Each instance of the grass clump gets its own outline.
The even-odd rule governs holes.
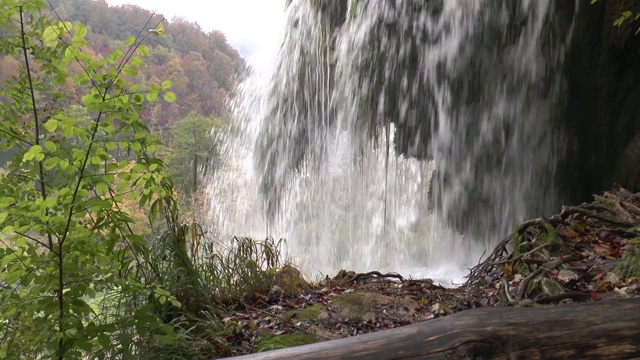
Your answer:
[[[263,240],[256,240],[245,237],[233,237],[231,245],[221,250],[212,243],[208,243],[202,246],[202,254],[198,259],[198,268],[203,281],[211,286],[214,298],[223,303],[233,300],[246,300],[255,294],[266,294],[272,286],[274,276],[278,270],[283,267],[281,260],[281,253],[282,239],[277,241],[271,238]]]
[[[620,259],[616,268],[617,272],[625,278],[640,278],[640,238],[635,238],[628,243],[625,247],[625,252],[621,259]]]
[[[240,355],[236,341],[253,341],[253,331],[243,329],[239,332],[221,322],[229,308],[236,308],[250,302],[256,294],[267,294],[273,283],[276,274],[281,269],[294,267],[282,264],[280,251],[282,240],[276,241],[270,238],[263,240],[256,240],[244,237],[233,237],[229,246],[221,246],[206,239],[203,229],[195,221],[187,224],[181,223],[170,212],[166,222],[171,225],[158,237],[150,248],[157,250],[152,256],[156,269],[158,283],[178,300],[179,306],[159,298],[151,299],[156,313],[168,325],[167,330],[176,341],[164,344],[161,337],[150,348],[154,354],[162,354],[153,358],[194,359],[208,359],[227,356]]]

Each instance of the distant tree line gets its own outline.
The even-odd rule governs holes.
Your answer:
[[[233,85],[237,76],[245,67],[244,61],[237,50],[228,44],[225,35],[217,29],[206,33],[197,23],[181,18],[172,18],[165,22],[166,35],[148,38],[149,56],[140,72],[142,85],[159,85],[159,79],[168,79],[174,84],[172,90],[177,94],[177,102],[172,106],[158,103],[148,109],[143,116],[150,126],[169,130],[173,121],[186,117],[191,111],[206,116],[224,117],[226,100],[232,91]],[[128,37],[139,32],[141,27],[149,21],[154,12],[133,5],[111,6],[104,0],[50,0],[60,18],[70,21],[86,24],[88,31],[87,39],[89,46],[84,50],[93,55],[105,57]],[[0,82],[17,75],[19,64],[15,59],[4,58],[0,60]],[[163,14],[156,14],[151,23],[154,23],[163,18]],[[71,82],[67,90],[72,93],[76,90]]]

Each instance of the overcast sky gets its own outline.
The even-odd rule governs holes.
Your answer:
[[[111,5],[134,4],[146,9],[162,14],[169,20],[174,16],[181,16],[188,20],[197,22],[203,30],[210,31],[215,29],[220,30],[226,35],[228,41],[245,55],[252,51],[256,51],[260,45],[276,37],[281,28],[282,20],[284,13],[284,0],[106,0]]]

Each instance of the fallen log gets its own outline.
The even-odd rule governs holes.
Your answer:
[[[238,357],[243,360],[258,359],[474,359],[625,359],[640,358],[640,298],[622,299],[548,307],[522,308],[509,307],[472,309],[434,320],[375,333]]]

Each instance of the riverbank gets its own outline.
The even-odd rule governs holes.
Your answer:
[[[638,279],[640,274],[640,193],[633,194],[623,189],[617,189],[594,197],[594,202],[563,208],[561,212],[548,218],[531,219],[520,225],[496,247],[492,253],[478,265],[470,270],[466,283],[456,289],[445,288],[428,279],[409,279],[394,273],[383,274],[378,272],[356,273],[344,270],[332,278],[327,277],[316,283],[307,283],[293,267],[285,266],[275,274],[274,284],[267,294],[255,294],[255,298],[226,313],[223,322],[237,330],[225,340],[235,354],[251,353],[359,335],[413,324],[479,307],[539,307],[581,302],[593,302],[605,299],[639,297]]]

